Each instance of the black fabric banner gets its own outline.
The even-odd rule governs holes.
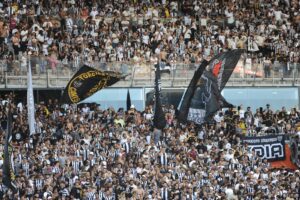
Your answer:
[[[273,135],[269,136],[251,137],[246,137],[242,138],[243,145],[244,144],[248,144],[248,147],[250,151],[255,151],[257,155],[261,158],[269,160],[267,161],[272,161],[285,160],[285,139],[284,135]]]
[[[161,78],[159,65],[155,65],[155,110],[153,122],[155,128],[160,129],[161,129],[165,128],[166,124],[165,114],[164,113],[162,109],[161,100]]]
[[[216,77],[210,72],[205,70],[201,77],[196,86],[196,88],[193,96],[191,100],[188,114],[187,119],[188,121],[192,121],[196,123],[197,124],[201,124],[208,121],[215,113],[215,112],[224,107],[231,107],[232,105],[227,102],[221,94],[218,88]]]
[[[206,67],[207,63],[203,62],[198,69],[195,74],[185,94],[180,107],[178,118],[180,122],[192,121],[197,124],[201,124],[211,119],[211,118],[215,113],[218,110],[225,107],[232,107],[232,105],[225,100],[221,93],[222,89],[224,88],[232,73],[236,65],[239,60],[243,50],[238,49],[227,52],[222,53],[218,55],[211,59],[209,63],[209,67]]]
[[[131,103],[131,99],[129,89],[128,89],[126,102],[127,106],[127,111],[129,111],[132,104]]]
[[[217,82],[219,90],[222,91],[228,81],[236,66],[243,52],[244,51],[240,49],[236,49],[226,52],[222,53],[212,58],[209,64],[209,71],[211,71],[217,79]]]
[[[4,155],[3,170],[3,174],[2,181],[5,186],[15,192],[17,191],[17,188],[15,184],[13,183],[14,179],[14,173],[12,168],[13,164],[11,161],[11,153],[9,149],[9,139],[11,135],[12,130],[12,116],[9,108],[9,112],[7,118],[7,125],[5,141],[4,148]]]
[[[194,74],[194,75],[186,91],[183,96],[182,100],[179,106],[179,110],[178,115],[177,117],[180,122],[185,123],[186,123],[189,110],[191,102],[192,97],[194,96],[195,90],[195,89],[200,78],[203,73],[203,72],[208,64],[208,61],[204,60],[200,65]]]
[[[67,85],[67,86],[64,91],[61,101],[63,103],[77,103],[85,99],[101,89],[112,85],[117,82],[121,79],[121,74],[116,72],[110,72],[97,70],[88,66],[84,65],[79,70],[72,78]]]

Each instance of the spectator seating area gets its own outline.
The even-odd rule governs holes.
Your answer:
[[[224,0],[211,0],[207,1],[193,0],[174,1],[162,0],[122,0],[80,1],[68,0],[8,1],[4,0],[0,5],[0,57],[7,62],[7,71],[18,75],[26,69],[29,51],[33,67],[42,73],[49,69],[55,73],[68,70],[74,71],[80,67],[82,63],[87,63],[104,68],[109,63],[119,62],[139,65],[144,74],[149,75],[149,65],[157,62],[158,56],[169,66],[179,63],[191,64],[200,63],[202,59],[209,59],[220,52],[238,48],[245,49],[244,63],[250,66],[245,73],[269,78],[280,69],[284,73],[290,73],[291,69],[299,67],[300,16],[299,1],[294,0],[282,1],[271,1],[267,0],[255,1],[246,1],[242,0],[233,2]],[[260,71],[254,66],[257,62],[261,67]]]

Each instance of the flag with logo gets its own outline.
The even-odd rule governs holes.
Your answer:
[[[67,85],[62,96],[61,102],[70,104],[74,103],[78,103],[83,100],[92,95],[98,91],[104,88],[112,85],[119,81],[122,77],[120,73],[116,72],[105,71],[101,71],[93,68],[86,65],[83,65],[71,79]]]
[[[28,113],[28,117],[29,133],[30,131],[29,135],[31,135],[35,134],[35,116],[34,99],[33,91],[32,80],[31,65],[31,61],[29,60],[28,70],[27,75],[27,103]]]
[[[216,77],[209,71],[204,71],[204,72],[201,77],[197,84],[195,89],[194,94],[191,100],[187,118],[188,121],[192,121],[196,123],[197,124],[201,124],[210,120],[217,111],[222,108],[227,107],[232,107],[232,105],[225,100],[220,91],[218,88],[217,81]]]
[[[181,122],[192,121],[197,124],[201,124],[208,121],[212,118],[216,111],[222,108],[227,107],[232,107],[232,105],[226,101],[224,97],[221,95],[221,91],[225,86],[231,75],[237,63],[241,56],[242,50],[234,50],[222,53],[216,56],[209,61],[208,67],[203,63],[202,69],[199,67],[190,83],[189,87],[183,98],[180,108],[179,115],[179,119]],[[198,70],[202,70],[201,75]]]
[[[211,71],[213,75],[217,78],[217,84],[220,91],[222,91],[228,81],[236,66],[240,58],[243,51],[242,49],[237,49],[226,52],[224,52],[212,58],[209,64],[209,71]]]
[[[14,182],[15,177],[14,176],[14,164],[13,157],[12,148],[10,148],[9,143],[11,135],[12,123],[12,117],[10,109],[9,108],[7,119],[7,125],[5,138],[4,151],[3,173],[2,181],[5,186],[10,189],[14,192],[16,192],[17,188]]]
[[[155,110],[153,122],[154,123],[154,127],[158,129],[162,129],[166,126],[166,122],[165,115],[162,108],[161,97],[161,78],[159,65],[156,65],[155,68]]]

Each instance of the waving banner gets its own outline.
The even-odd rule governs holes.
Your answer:
[[[222,91],[228,81],[236,66],[240,58],[243,51],[244,50],[239,49],[235,49],[227,52],[222,53],[212,58],[209,64],[209,71],[213,73],[213,75],[217,78],[217,82],[219,90]]]
[[[273,161],[284,160],[285,158],[285,139],[284,135],[272,135],[270,136],[250,137],[246,137],[242,138],[242,140],[243,144],[247,144],[250,149],[250,151],[255,151],[258,156],[269,161]]]
[[[62,97],[62,103],[77,103],[85,99],[101,89],[112,85],[119,81],[122,77],[120,73],[114,72],[108,72],[97,70],[88,66],[84,65],[84,66],[80,68],[78,72],[72,77],[64,91],[64,93]]]
[[[192,97],[193,98],[197,85],[202,74],[208,64],[208,63],[205,59],[200,65],[194,74],[194,75],[185,93],[184,94],[180,104],[178,107],[179,107],[179,112],[177,117],[180,122],[186,123],[187,117],[188,115],[191,102]]]
[[[228,107],[232,107],[232,105],[227,102],[221,94],[222,89],[224,88],[241,56],[243,50],[238,49],[219,54],[210,60],[207,67],[207,62],[205,61],[203,62],[195,73],[184,96],[179,109],[178,119],[182,122],[186,122],[186,120],[195,122],[197,124],[201,124],[210,120],[217,110],[221,108]]]
[[[193,98],[191,100],[190,106],[187,118],[187,120],[195,122],[197,124],[201,124],[205,122],[209,121],[210,117],[211,119],[215,113],[215,112],[224,107],[232,107],[232,105],[227,102],[221,94],[218,88],[216,77],[210,72],[205,70],[201,77],[196,86],[196,90],[195,90]]]

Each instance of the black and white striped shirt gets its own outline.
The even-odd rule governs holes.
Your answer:
[[[130,153],[130,151],[132,146],[130,142],[126,142],[122,144],[122,146],[125,150],[126,154]]]
[[[95,192],[88,192],[87,196],[87,200],[96,200],[96,197]]]
[[[43,188],[44,184],[44,180],[40,179],[35,179],[34,183],[35,185],[36,190],[41,190]]]
[[[252,195],[253,193],[254,195],[254,188],[252,187],[247,187],[247,192]]]
[[[84,148],[82,151],[83,162],[84,161],[88,159],[88,156],[90,152],[88,149]]]
[[[105,195],[103,191],[100,190],[98,194],[98,199],[101,200],[105,199]]]
[[[75,161],[72,161],[72,165],[73,171],[75,174],[78,174],[82,165],[82,162],[77,160],[73,160]]]
[[[25,172],[25,174],[28,178],[29,174],[29,171],[30,167],[29,163],[24,163],[22,164],[22,168]]]
[[[182,180],[185,175],[185,173],[184,172],[181,172],[177,173],[179,181],[182,182]]]
[[[61,169],[57,166],[55,166],[52,168],[52,172],[55,174],[57,174],[61,173]]]
[[[62,189],[59,193],[63,196],[69,196],[69,192],[67,188],[63,188],[65,189]]]
[[[160,155],[159,154],[160,164],[165,166],[168,165],[168,157],[167,153],[164,153]]]
[[[102,156],[101,153],[98,157],[97,155],[98,160],[101,161],[106,161],[108,159],[104,156]]]
[[[161,188],[161,194],[162,200],[168,200],[169,198],[169,193],[167,188]]]

